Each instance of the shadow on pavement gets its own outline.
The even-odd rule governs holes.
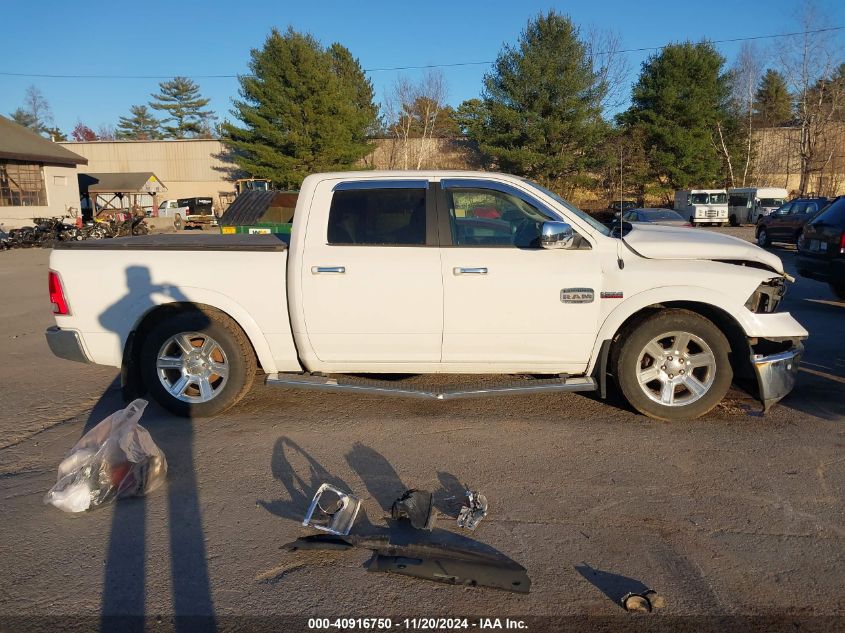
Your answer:
[[[352,492],[347,482],[332,474],[318,461],[291,439],[283,436],[276,440],[271,459],[271,471],[274,478],[281,482],[287,493],[288,499],[279,499],[272,501],[257,501],[265,510],[277,516],[299,522],[303,519],[314,495],[323,483],[327,483],[347,492]]]
[[[606,595],[617,606],[624,609],[622,598],[629,593],[641,594],[649,590],[647,586],[637,579],[593,568],[585,562],[575,566],[576,571]]]
[[[168,465],[166,492],[167,496],[171,575],[174,619],[173,626],[176,631],[191,631],[199,629],[212,632],[217,628],[207,563],[193,451],[193,420],[172,417],[154,403],[150,403],[141,422],[167,457]],[[101,631],[143,631],[146,612],[146,498],[119,499],[112,507],[112,519],[106,556],[101,607]],[[120,396],[119,387],[115,382],[103,395],[92,411],[85,426],[86,431],[115,411],[126,406]],[[161,494],[162,490],[153,492],[153,496]]]
[[[192,419],[176,418],[151,402],[141,422],[164,453],[168,463],[167,483],[168,527],[173,608],[173,626],[176,631],[217,630],[217,624],[211,592],[194,459],[194,423]],[[146,611],[146,498],[119,499],[114,505],[105,566],[101,612],[101,630],[143,631]],[[124,341],[132,324],[126,322],[127,312],[137,314],[139,309],[144,313],[158,303],[152,295],[166,295],[171,302],[185,299],[179,291],[168,284],[154,284],[147,267],[131,266],[126,269],[126,294],[101,314],[99,319],[103,327],[115,333]],[[126,406],[121,399],[119,385],[112,384],[92,410],[85,427],[86,431],[113,412]]]

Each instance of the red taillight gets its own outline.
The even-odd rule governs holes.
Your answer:
[[[59,274],[50,270],[48,279],[49,293],[50,300],[53,306],[53,313],[57,315],[69,315],[70,311],[65,297]]]
[[[845,232],[843,232],[840,237],[839,248],[840,246],[840,254],[845,254]]]

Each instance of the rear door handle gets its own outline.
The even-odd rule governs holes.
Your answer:
[[[456,267],[452,270],[454,275],[475,274],[485,275],[488,273],[488,269],[485,267]]]
[[[311,269],[312,274],[326,274],[324,273],[345,274],[345,266],[313,266]]]

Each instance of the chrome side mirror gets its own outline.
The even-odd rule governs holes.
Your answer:
[[[543,223],[540,239],[540,244],[543,249],[569,249],[574,247],[575,243],[575,233],[572,228],[568,223],[559,221],[548,221]]]

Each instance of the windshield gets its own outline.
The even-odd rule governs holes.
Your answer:
[[[714,193],[710,194],[706,193],[695,193],[690,195],[690,202],[693,204],[727,204],[727,194],[723,193]]]
[[[588,214],[578,209],[573,205],[555,193],[536,183],[527,179],[523,179],[524,182],[550,197],[563,206],[569,211],[576,215],[580,219],[586,222],[602,234],[606,236],[610,236],[610,229],[606,226]]]
[[[785,200],[782,198],[763,198],[759,200],[759,205],[763,207],[773,207],[775,208],[783,206],[785,204]]]
[[[684,221],[682,216],[674,211],[666,209],[658,209],[648,210],[639,211],[644,217],[651,221],[662,220],[675,220]]]

